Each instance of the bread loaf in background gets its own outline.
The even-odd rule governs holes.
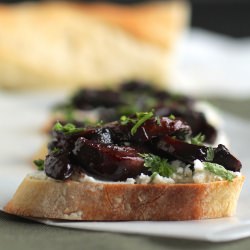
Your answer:
[[[15,89],[38,89],[51,88],[70,89],[81,86],[95,86],[112,85],[125,80],[136,79],[151,81],[157,84],[167,84],[171,71],[174,48],[187,23],[188,17],[188,5],[182,1],[176,1],[156,2],[127,6],[104,3],[86,4],[88,3],[57,2],[27,3],[8,5],[0,4],[0,87]]]

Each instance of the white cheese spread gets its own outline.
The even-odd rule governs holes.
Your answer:
[[[196,159],[194,162],[193,170],[191,170],[190,165],[186,165],[186,164],[180,161],[176,160],[170,163],[173,168],[175,173],[170,177],[164,177],[158,174],[155,174],[151,176],[142,173],[135,178],[129,178],[125,181],[116,181],[118,182],[98,180],[86,174],[80,173],[74,174],[71,178],[72,181],[77,181],[83,183],[98,183],[115,184],[113,183],[120,184],[162,184],[195,183],[208,183],[218,181],[222,181],[223,178],[205,169],[203,164],[200,160]],[[28,176],[34,179],[43,180],[55,180],[51,178],[46,176],[46,174],[42,171],[38,171]],[[236,177],[241,176],[241,172],[235,172],[229,171]]]

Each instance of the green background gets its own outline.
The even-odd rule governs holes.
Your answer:
[[[11,249],[26,250],[36,249],[39,250],[52,249],[57,250],[68,249],[72,250],[83,249],[105,249],[114,250],[132,249],[145,250],[152,249],[156,250],[165,249],[222,249],[228,250],[235,249],[250,249],[250,238],[240,240],[231,242],[221,243],[215,243],[167,238],[132,235],[115,233],[94,232],[90,231],[69,229],[53,227],[33,222],[5,214],[0,211],[0,250],[7,250]],[[221,109],[238,116],[250,120],[250,100],[230,100],[212,99],[211,102]]]

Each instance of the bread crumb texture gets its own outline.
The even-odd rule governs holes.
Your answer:
[[[100,221],[139,220],[187,220],[211,218],[230,216],[234,214],[239,196],[244,180],[243,176],[235,177],[232,182],[224,181],[219,181],[208,183],[174,184],[126,184],[86,182],[83,183],[74,181],[55,181],[47,179],[43,180],[26,177],[18,189],[11,201],[5,207],[6,212],[17,215],[44,218],[73,220]]]

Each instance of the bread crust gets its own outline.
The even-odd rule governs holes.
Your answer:
[[[231,216],[234,214],[241,189],[244,181],[244,177],[240,176],[234,179],[233,182],[221,181],[199,184],[137,184],[115,183],[88,182],[66,181],[56,181],[49,179],[43,180],[28,176],[24,180],[9,203],[5,206],[4,210],[9,213],[21,216],[56,219],[92,221],[124,221],[137,220],[141,221],[148,220],[160,221],[167,220],[193,220]]]
[[[82,5],[81,8],[89,14],[112,24],[118,26],[142,40],[161,46],[171,48],[177,38],[188,22],[189,16],[189,8],[186,1],[169,1],[167,2],[159,2],[147,4],[142,4],[130,6],[124,6],[112,4],[102,4],[104,3],[86,5]]]
[[[183,2],[154,3],[129,7],[111,4],[89,4],[62,2],[52,2],[30,3],[11,5],[0,5],[0,87],[12,89],[29,89],[70,90],[84,86],[98,87],[109,86],[114,86],[121,82],[133,79],[138,79],[165,86],[167,82],[171,81],[171,74],[174,63],[172,58],[176,41],[186,25],[187,8]]]
[[[14,5],[10,6],[4,5],[0,5],[0,18],[1,19],[12,27],[16,20],[17,22],[22,14],[24,19],[26,14],[35,21],[38,25],[45,20],[60,11],[63,19],[63,13],[73,12],[77,15],[87,15],[93,18],[121,28],[132,35],[144,41],[164,47],[172,47],[172,45],[186,25],[189,18],[189,6],[186,1],[176,0],[178,1],[158,2],[145,4],[129,5],[123,5],[107,3],[82,3],[50,2],[28,5],[26,9],[24,4]]]

